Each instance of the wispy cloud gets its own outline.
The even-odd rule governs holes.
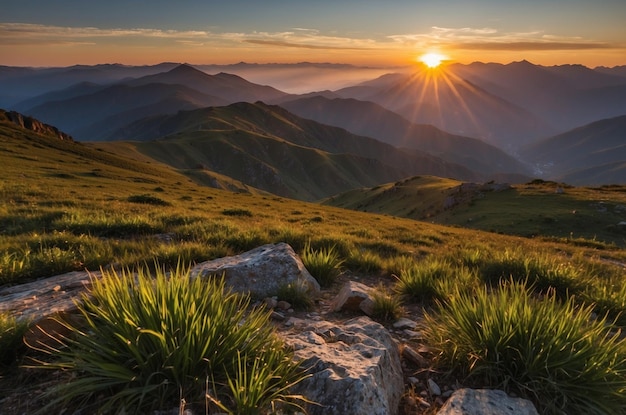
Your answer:
[[[447,28],[434,26],[429,33],[392,35],[388,37],[397,43],[420,48],[438,47],[462,50],[489,50],[493,51],[500,50],[520,51],[571,50],[606,49],[618,47],[605,42],[600,42],[579,37],[569,37],[547,34],[543,31],[515,32],[503,32],[493,28],[472,28],[468,27],[456,28]]]
[[[375,40],[322,35],[318,30],[307,28],[295,28],[291,31],[281,32],[252,32],[248,33],[218,32],[195,30],[182,31],[145,28],[123,29],[106,29],[91,27],[66,27],[16,23],[0,23],[0,45],[62,45],[104,42],[128,40],[152,42],[159,41],[171,41],[182,45],[195,46],[228,42],[254,44],[267,46],[310,49],[339,49],[358,50],[376,48]]]

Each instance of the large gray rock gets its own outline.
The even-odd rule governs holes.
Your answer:
[[[207,277],[213,275],[224,276],[226,284],[235,291],[249,294],[258,298],[271,297],[277,295],[280,288],[288,284],[304,284],[307,288],[310,295],[316,298],[321,293],[319,284],[306,269],[301,260],[289,245],[285,243],[264,245],[236,256],[226,257],[201,263],[193,267],[191,271],[191,276]]]
[[[398,413],[399,403],[404,391],[403,376],[398,348],[386,329],[381,325],[364,316],[350,320],[342,324],[337,324],[326,321],[310,322],[298,328],[294,332],[282,334],[295,351],[295,358],[303,360],[303,366],[308,368],[312,376],[301,382],[293,392],[302,395],[320,405],[307,405],[308,415],[350,415],[354,414],[383,415],[393,415]]]
[[[532,402],[521,398],[513,398],[508,396],[504,391],[498,390],[489,390],[459,389],[452,394],[445,404],[436,415],[539,415]]]

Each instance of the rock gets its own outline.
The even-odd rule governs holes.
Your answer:
[[[213,275],[221,276],[223,274],[227,285],[235,291],[249,294],[255,297],[262,298],[275,296],[281,287],[294,282],[301,282],[306,285],[311,296],[318,297],[320,293],[320,287],[318,283],[305,268],[301,260],[287,243],[265,245],[236,256],[222,258],[201,263],[193,267],[191,271],[191,276],[207,277]]]
[[[441,395],[441,390],[437,383],[431,379],[430,378],[427,380],[428,388],[429,392],[433,395],[437,396]]]
[[[420,368],[426,368],[430,366],[430,362],[425,358],[417,351],[406,344],[402,349],[402,357],[411,362],[415,364]]]
[[[397,346],[385,328],[365,316],[349,320],[342,324],[336,324],[325,321],[309,323],[303,330],[296,333],[283,333],[286,342],[293,347],[296,359],[300,359],[312,376],[299,383],[291,393],[301,394],[320,405],[307,405],[308,415],[359,414],[384,415],[397,415],[401,397],[404,392],[403,375]]]
[[[330,304],[330,309],[335,312],[344,311],[361,311],[367,315],[371,315],[373,311],[373,299],[369,296],[370,289],[367,285],[353,281],[347,281]]]
[[[504,391],[498,390],[486,390],[460,389],[454,392],[437,414],[438,415],[538,415],[536,408],[530,401],[519,398],[510,398]]]
[[[289,302],[281,300],[282,301],[278,301],[276,307],[277,308],[281,310],[286,311],[293,307],[291,305]]]
[[[415,321],[405,318],[401,318],[399,319],[393,323],[393,327],[400,330],[405,329],[413,329],[417,327],[417,323]]]
[[[78,318],[76,301],[91,285],[91,278],[101,278],[101,272],[90,273],[86,272],[71,272],[64,274],[42,279],[28,283],[21,284],[0,289],[0,312],[8,312],[19,320],[25,320],[30,322],[32,326],[25,335],[25,342],[33,346],[41,342],[50,344],[50,336],[45,334],[67,334],[67,329],[56,320],[61,319],[73,321]]]

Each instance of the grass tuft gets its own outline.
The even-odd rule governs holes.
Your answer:
[[[341,268],[344,261],[339,255],[334,246],[321,248],[317,250],[313,249],[310,244],[307,244],[301,256],[302,262],[313,277],[317,280],[321,287],[330,287],[341,273]]]
[[[437,367],[447,369],[451,375],[462,378],[478,387],[503,388],[531,399],[537,406],[540,413],[551,414],[575,413],[596,414],[608,414],[621,413],[626,403],[626,344],[619,331],[615,331],[606,319],[592,319],[592,306],[578,307],[572,299],[563,302],[553,294],[538,299],[525,283],[512,281],[489,293],[487,288],[470,293],[457,291],[435,312],[426,315],[425,340],[437,354]]]
[[[77,404],[86,411],[140,413],[160,408],[177,407],[181,401],[191,404],[205,403],[207,379],[221,388],[215,392],[219,396],[228,395],[229,380],[240,378],[242,364],[256,376],[270,377],[254,390],[255,402],[266,404],[276,398],[282,398],[282,388],[297,381],[302,375],[289,363],[291,356],[269,323],[269,313],[262,309],[249,309],[250,299],[227,290],[223,279],[190,279],[189,270],[179,266],[169,275],[157,268],[155,279],[142,267],[135,276],[127,270],[119,274],[114,271],[106,273],[101,280],[94,280],[90,298],[86,294],[78,308],[85,322],[84,328],[62,321],[72,335],[55,337],[61,347],[41,346],[41,350],[50,354],[54,361],[42,364],[41,368],[62,369],[73,372],[70,382],[58,385],[46,393],[50,403],[44,411],[69,403]],[[237,412],[232,400],[224,398],[223,405]],[[260,366],[265,372],[255,373]]]
[[[0,370],[13,365],[24,350],[25,346],[22,339],[29,326],[28,322],[23,320],[18,320],[14,317],[6,313],[0,313]]]

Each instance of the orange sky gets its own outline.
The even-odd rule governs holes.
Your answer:
[[[259,63],[328,62],[375,66],[407,65],[425,52],[440,52],[456,62],[467,63],[475,61],[508,63],[525,59],[537,64],[548,65],[578,63],[592,67],[626,65],[626,6],[622,0],[567,0],[511,2],[490,0],[476,1],[392,1],[348,0],[341,2],[322,0],[316,2],[268,0],[263,2],[236,0],[225,2],[190,0],[176,4],[159,0],[139,0],[131,2],[115,0],[88,5],[71,0],[24,0],[4,6],[0,21],[0,65],[25,66],[66,66],[76,64],[119,63],[137,65],[168,61],[198,64],[228,64],[242,61]]]

